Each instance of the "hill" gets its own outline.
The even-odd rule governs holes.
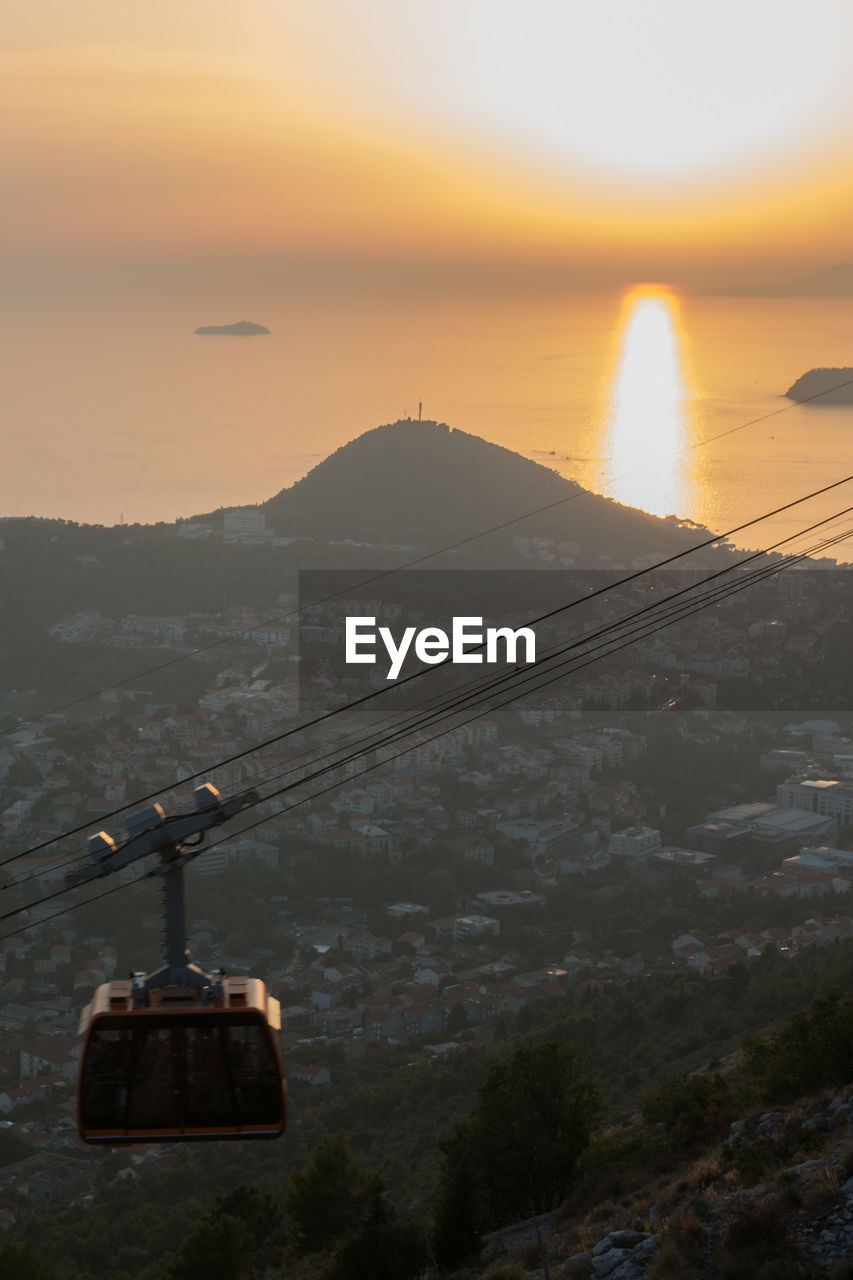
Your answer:
[[[253,336],[270,334],[270,330],[264,326],[244,320],[230,324],[217,326],[200,326],[193,332],[197,335],[210,336]]]
[[[816,405],[853,405],[853,367],[837,367],[835,368],[814,368],[799,377],[785,393],[786,397],[798,402],[814,401]]]
[[[367,431],[332,454],[294,484],[260,506],[272,528],[285,535],[424,546],[448,544],[534,512],[539,513],[507,528],[501,537],[504,544],[519,536],[547,536],[578,544],[587,564],[600,557],[635,559],[636,555],[668,553],[700,540],[694,525],[689,529],[673,518],[662,519],[593,494],[553,471],[510,450],[442,423],[402,420]]]

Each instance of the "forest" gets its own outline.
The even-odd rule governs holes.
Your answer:
[[[752,1108],[847,1084],[853,1043],[853,1001],[839,994],[853,987],[853,943],[840,943],[787,960],[770,950],[758,961],[710,978],[682,971],[577,993],[500,1021],[492,1045],[470,1044],[429,1068],[410,1067],[401,1053],[377,1052],[368,1070],[341,1068],[334,1092],[318,1099],[309,1085],[290,1089],[290,1129],[281,1143],[221,1144],[165,1152],[159,1168],[135,1175],[127,1150],[104,1155],[92,1202],[31,1212],[0,1242],[0,1257],[21,1280],[191,1280],[214,1275],[233,1280],[266,1276],[325,1277],[329,1280],[403,1280],[429,1267],[441,1274],[465,1273],[487,1229],[557,1207],[566,1197],[593,1206],[645,1171],[676,1171],[690,1155],[721,1138],[733,1122]],[[753,1178],[766,1152],[752,1145],[740,1151],[735,1176]],[[808,1152],[813,1135],[795,1126],[784,1139],[791,1153]]]

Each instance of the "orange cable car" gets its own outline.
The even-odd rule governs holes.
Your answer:
[[[267,994],[264,984],[256,978],[222,978],[222,995],[202,1004],[202,988],[167,986],[148,991],[135,979],[102,984],[82,1014],[80,1030],[86,1035],[79,1074],[78,1123],[80,1137],[87,1143],[114,1146],[134,1143],[277,1138],[286,1128],[286,1092],[275,1033],[281,1028],[279,1002]],[[134,1003],[141,990],[146,995],[145,1003]]]
[[[257,792],[248,792],[223,803],[214,787],[207,784],[195,790],[196,813],[168,819],[158,804],[128,818],[129,839],[120,849],[104,831],[90,838],[89,846],[95,865],[68,875],[69,887],[109,874],[153,852],[161,858],[155,873],[164,877],[165,935],[165,966],[151,974],[133,973],[129,979],[101,984],[81,1015],[79,1030],[85,1037],[78,1079],[78,1131],[86,1143],[115,1146],[137,1143],[277,1138],[286,1128],[286,1090],[277,1040],[281,1025],[280,1005],[259,979],[206,973],[190,962],[184,923],[183,866],[194,857],[205,831],[257,802]],[[192,845],[184,846],[180,841],[196,836]]]

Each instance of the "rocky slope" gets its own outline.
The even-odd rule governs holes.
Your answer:
[[[726,1142],[664,1180],[650,1178],[650,1184],[588,1209],[583,1216],[574,1216],[570,1204],[547,1216],[514,1225],[487,1238],[481,1266],[466,1274],[475,1280],[539,1280],[547,1274],[548,1280],[780,1280],[852,1279],[853,1275],[853,1090],[784,1111],[765,1112],[734,1122]],[[807,1158],[784,1158],[792,1148],[792,1134],[814,1148]],[[753,1181],[746,1175],[751,1168],[759,1172]]]

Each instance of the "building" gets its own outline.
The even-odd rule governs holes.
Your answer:
[[[836,871],[842,868],[853,868],[853,851],[836,849],[828,846],[814,846],[812,847],[802,847],[798,853],[784,860],[782,869],[790,871],[797,871],[805,868],[815,871]]]
[[[704,852],[724,857],[726,860],[742,858],[751,848],[752,834],[749,824],[726,821],[709,821],[686,828],[684,835],[688,845]]]
[[[853,782],[834,779],[818,779],[797,774],[777,786],[776,799],[779,806],[799,809],[815,815],[831,818],[839,826],[853,824]]]
[[[301,1081],[313,1086],[317,1086],[330,1083],[330,1074],[327,1068],[317,1065],[292,1063],[288,1071],[288,1078]]]
[[[808,756],[806,752],[800,749],[788,748],[775,748],[762,753],[759,762],[761,768],[770,770],[785,768],[797,770],[801,770],[805,768],[808,762]]]
[[[580,850],[582,843],[582,826],[570,820],[539,821],[531,818],[520,818],[496,823],[496,830],[511,840],[523,843],[527,846],[528,854],[531,860],[545,859],[549,860],[569,855]]]
[[[224,530],[226,534],[247,537],[253,537],[264,536],[266,531],[265,514],[257,510],[245,510],[226,511],[224,518]]]
[[[429,915],[429,908],[423,905],[407,902],[398,902],[386,906],[385,910],[386,914],[396,919],[402,919],[412,915]]]
[[[511,908],[526,906],[543,907],[546,899],[541,895],[529,890],[498,889],[481,891],[475,899],[474,905],[494,910],[500,908]]]
[[[688,830],[688,837],[707,851],[716,851],[724,844],[722,851],[727,858],[739,855],[740,834],[727,833],[725,829],[727,824],[733,829],[744,828],[749,832],[749,846],[752,852],[759,854],[775,854],[782,857],[797,853],[802,845],[823,843],[835,837],[836,819],[810,810],[805,801],[797,805],[783,804],[780,796],[786,797],[784,785],[777,789],[777,805],[770,802],[756,802],[732,806],[711,814],[707,822]]]
[[[806,811],[802,808],[778,808],[766,814],[758,821],[752,824],[752,849],[758,853],[777,853],[783,855],[794,855],[805,844],[831,839],[835,832],[835,820],[831,817],[820,816]]]
[[[152,616],[128,614],[121,621],[121,633],[126,636],[140,637],[142,641],[155,641],[176,644],[183,643],[185,632],[185,620],[178,616]]]
[[[652,855],[656,867],[677,868],[705,875],[709,873],[711,865],[715,860],[715,855],[693,850],[667,846],[660,849]]]
[[[659,831],[645,826],[638,826],[629,827],[612,834],[609,839],[608,852],[614,856],[622,856],[634,862],[646,862],[650,857],[661,849],[661,836]]]
[[[214,847],[199,854],[195,860],[194,864],[199,874],[204,875],[222,874],[228,867],[256,858],[268,869],[275,869],[278,864],[278,851],[276,847],[261,841],[245,837],[224,840]]]
[[[459,916],[454,922],[453,929],[453,938],[455,942],[467,938],[489,936],[498,937],[500,930],[500,923],[496,918],[480,915]]]

